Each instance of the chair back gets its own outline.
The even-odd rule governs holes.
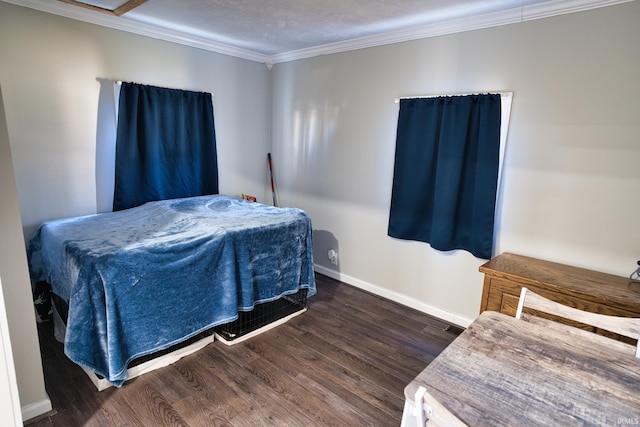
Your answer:
[[[621,335],[638,341],[640,337],[640,318],[621,317],[606,315],[584,311],[555,302],[539,295],[531,291],[527,288],[523,286],[521,293],[516,316],[517,319],[529,320],[527,314],[522,312],[527,308],[591,326]],[[640,357],[640,343],[636,343],[635,356]]]
[[[418,388],[415,396],[416,410],[416,426],[421,427],[429,426],[430,427],[466,427],[467,425],[454,415],[437,400],[432,395],[428,393],[425,387],[422,386]]]

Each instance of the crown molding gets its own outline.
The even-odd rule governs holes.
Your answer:
[[[547,2],[464,18],[454,19],[439,23],[429,24],[408,29],[385,33],[380,35],[370,36],[288,52],[271,56],[271,62],[274,64],[342,52],[403,42],[493,27],[517,23],[588,10],[630,2],[636,0],[549,0]]]
[[[93,24],[140,35],[184,45],[262,63],[266,63],[270,56],[267,55],[213,41],[204,37],[144,23],[136,22],[107,14],[99,13],[84,8],[53,0],[0,0],[4,2],[13,4]]]
[[[274,64],[323,55],[391,44],[427,38],[502,25],[521,21],[521,12],[519,8],[510,10],[481,15],[464,19],[458,19],[400,30],[372,36],[368,36],[330,44],[278,54],[271,57]]]
[[[266,64],[269,69],[275,64],[324,55],[421,39],[450,34],[517,23],[588,10],[630,2],[636,0],[551,0],[533,5],[520,7],[497,12],[456,19],[370,36],[272,55],[267,55],[252,51],[213,41],[205,37],[167,29],[148,24],[135,22],[106,14],[95,13],[83,8],[52,0],[0,0],[5,2],[102,26],[197,48]]]
[[[585,11],[589,10],[631,2],[636,0],[567,0],[557,1],[551,0],[546,2],[523,7],[523,21],[527,21],[546,18],[566,14]]]

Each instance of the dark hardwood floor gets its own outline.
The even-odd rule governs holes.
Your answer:
[[[324,276],[317,275],[318,294],[308,299],[308,311],[271,330],[244,342],[229,346],[216,342],[174,364],[126,382],[124,386],[98,392],[84,372],[64,356],[62,346],[54,340],[51,323],[39,325],[39,329],[46,387],[54,409],[52,413],[26,424],[30,427],[41,426],[308,426],[399,426],[404,402],[403,388],[456,337],[457,328],[448,329],[448,323]]]

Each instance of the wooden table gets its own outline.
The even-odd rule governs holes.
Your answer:
[[[546,328],[496,312],[485,311],[404,389],[407,403],[412,405],[416,390],[422,385],[451,412],[470,426],[538,426],[626,425],[640,424],[640,359],[636,359],[633,354],[619,351],[617,347],[627,345],[596,334],[573,335],[569,326],[565,331]]]

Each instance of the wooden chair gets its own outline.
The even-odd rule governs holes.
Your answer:
[[[426,391],[425,387],[420,386],[415,394],[416,414],[416,426],[421,427],[429,426],[436,427],[466,427],[467,425],[453,414],[431,395]]]
[[[529,308],[541,312],[609,331],[638,341],[640,337],[640,318],[620,317],[588,312],[574,308],[552,301],[533,292],[523,286],[521,293],[515,318],[531,321],[537,317],[522,312],[524,308]],[[635,357],[640,357],[640,341],[636,343],[635,352]],[[542,321],[546,326],[558,322],[548,321]],[[591,333],[581,330],[575,333]],[[539,320],[534,323],[541,323]],[[625,344],[625,348],[630,346]]]

